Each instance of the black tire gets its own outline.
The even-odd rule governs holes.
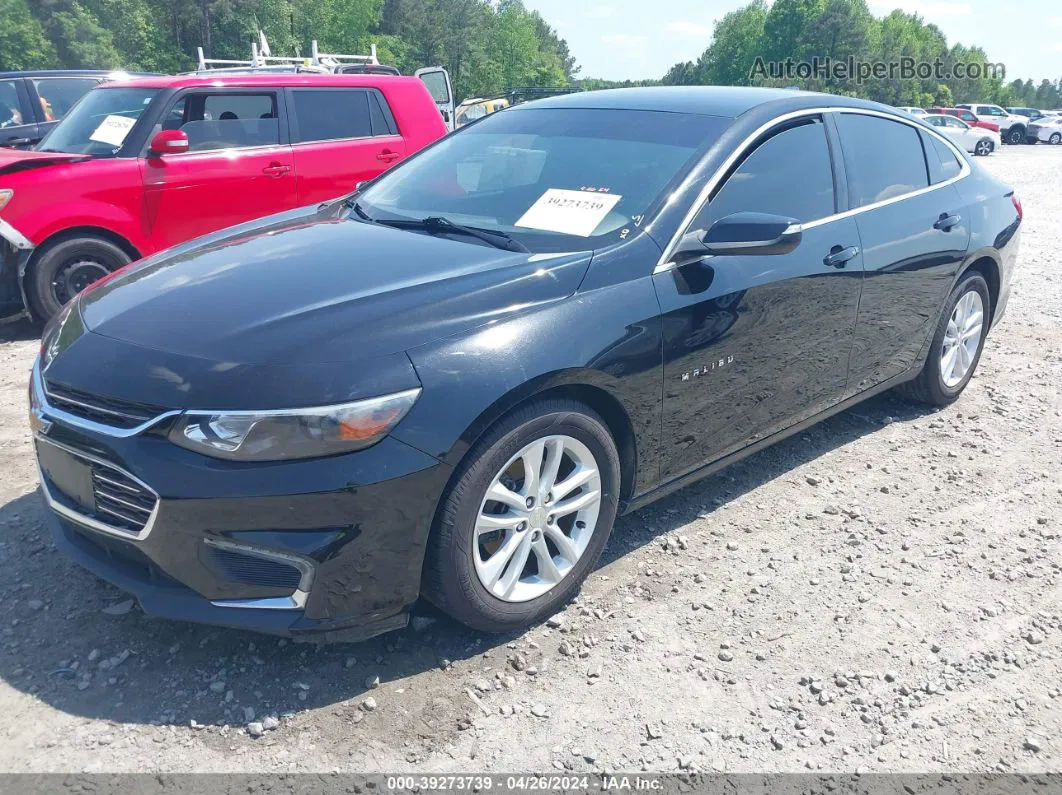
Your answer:
[[[26,278],[26,289],[32,310],[39,320],[46,321],[58,312],[64,304],[83,288],[109,273],[129,263],[132,259],[125,251],[113,242],[99,237],[87,236],[63,238],[46,244],[36,254]]]
[[[942,407],[954,402],[964,390],[976,371],[988,331],[992,308],[988,286],[983,276],[978,271],[969,271],[963,276],[950,294],[933,337],[926,361],[918,377],[898,387],[897,391],[909,399],[930,405]],[[961,381],[953,387],[946,386],[941,373],[941,356],[945,334],[952,314],[961,297],[971,290],[977,291],[981,297],[984,315],[981,335],[976,352],[969,370]]]
[[[990,138],[982,138],[975,147],[974,152],[975,156],[986,156],[990,154],[994,151],[994,144]]]
[[[1053,133],[1049,138],[1049,143],[1053,145],[1057,145],[1062,143],[1062,134],[1058,133]]]
[[[1007,131],[1005,139],[1006,142],[1012,145],[1019,145],[1025,141],[1026,137],[1026,131],[1024,127],[1016,126]]]
[[[596,563],[605,546],[617,514],[621,478],[618,451],[605,422],[587,406],[569,399],[543,399],[519,408],[498,422],[469,452],[442,499],[428,543],[422,585],[423,596],[443,611],[470,628],[490,632],[504,632],[532,625],[555,612],[571,599]],[[583,443],[593,455],[600,475],[602,498],[597,522],[585,551],[567,575],[549,591],[529,601],[514,603],[497,598],[482,585],[474,564],[475,522],[488,487],[507,462],[532,440],[554,434],[566,434]]]

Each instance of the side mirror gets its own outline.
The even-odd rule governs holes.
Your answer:
[[[161,130],[152,138],[149,148],[149,153],[154,156],[181,154],[189,151],[190,145],[187,134],[180,130]]]
[[[802,237],[801,224],[795,219],[771,214],[752,212],[740,212],[718,219],[700,240],[704,253],[717,256],[738,255],[777,255],[789,253],[799,245]]]

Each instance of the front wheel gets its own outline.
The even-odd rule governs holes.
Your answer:
[[[972,378],[980,358],[990,322],[991,312],[990,295],[986,281],[980,273],[972,271],[964,275],[950,295],[932,341],[925,365],[916,379],[900,386],[897,391],[916,401],[937,406],[945,406],[957,399]]]
[[[1026,132],[1024,128],[1016,127],[1007,131],[1005,140],[1012,145],[1019,145],[1023,143],[1026,137]]]
[[[422,589],[425,597],[453,618],[475,629],[496,632],[526,627],[556,611],[574,595],[597,561],[607,541],[617,514],[620,479],[618,450],[603,420],[582,403],[552,398],[527,405],[502,420],[470,452],[443,499],[428,545]]]
[[[988,156],[994,149],[994,143],[989,139],[985,138],[978,141],[975,147],[974,154],[980,156]]]
[[[81,290],[131,261],[130,256],[113,242],[98,237],[84,236],[63,239],[47,244],[37,253],[27,280],[27,293],[34,312],[40,320],[47,321]]]

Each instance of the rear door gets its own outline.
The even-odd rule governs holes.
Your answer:
[[[911,370],[936,323],[941,307],[968,248],[971,224],[953,181],[969,168],[942,142],[943,151],[951,153],[953,162],[947,175],[935,173],[931,185],[928,156],[939,166],[935,148],[927,154],[919,129],[900,120],[853,112],[841,112],[834,114],[844,154],[849,200],[861,238],[865,276],[855,333],[848,394],[859,392]]]
[[[36,115],[33,111],[25,81],[21,78],[0,80],[0,147],[27,147],[39,141],[40,137]]]
[[[27,86],[38,116],[39,132],[41,137],[59,122],[82,96],[101,82],[98,78],[88,77],[46,77],[28,79]]]
[[[294,160],[288,139],[279,89],[191,90],[174,99],[156,129],[181,129],[189,136],[190,149],[186,154],[158,156],[147,153],[142,160],[145,194],[144,220],[157,250],[211,232],[298,206]]]
[[[676,477],[839,403],[848,379],[849,354],[863,278],[855,220],[837,216],[839,182],[832,169],[831,148],[825,124],[818,115],[786,123],[767,135],[733,172],[692,222],[689,230],[704,230],[720,218],[742,211],[765,212],[794,218],[805,225],[800,245],[789,254],[709,257],[656,273],[653,278],[661,307],[664,361],[663,478]],[[845,250],[852,256],[835,267],[824,262],[827,255]]]
[[[425,83],[443,118],[448,130],[453,131],[455,127],[455,103],[451,79],[446,69],[437,66],[419,69],[414,74]]]
[[[298,202],[303,205],[329,200],[354,190],[359,183],[372,179],[405,156],[406,147],[384,96],[378,89],[360,87],[315,87],[287,89],[289,106],[292,110],[291,130],[297,179]]]

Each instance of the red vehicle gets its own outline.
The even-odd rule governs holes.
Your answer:
[[[414,77],[343,74],[274,73],[163,77],[106,83],[88,93],[34,151],[0,150],[0,320],[29,313],[45,320],[84,287],[131,261],[207,233],[281,211],[333,199],[447,133],[446,126],[424,82]]]
[[[978,127],[990,130],[1000,133],[1000,125],[994,123],[979,120],[977,116],[969,110],[961,108],[946,108],[934,107],[925,109],[928,114],[945,114],[955,116],[973,127]]]

